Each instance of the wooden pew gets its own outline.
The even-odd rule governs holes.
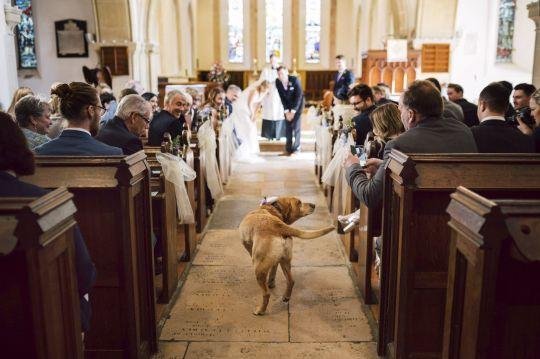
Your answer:
[[[162,288],[158,300],[163,303],[168,303],[177,287],[179,278],[182,273],[183,266],[179,266],[178,261],[188,262],[192,259],[196,247],[195,224],[180,224],[178,220],[174,184],[166,180],[162,172],[161,164],[156,160],[156,154],[161,152],[159,147],[145,147],[145,152],[148,157],[148,163],[152,172],[150,183],[152,194],[152,208],[153,226],[155,235],[163,239],[163,278]],[[194,186],[193,181],[186,181],[185,183],[187,192],[190,199],[191,206],[194,207]],[[187,164],[193,166],[193,153],[190,149],[184,158]]]
[[[153,258],[151,236],[150,174],[144,151],[128,156],[70,157],[36,156],[36,174],[22,179],[44,188],[67,187],[74,195],[74,201],[78,209],[76,217],[97,270],[97,280],[91,294],[92,312],[91,327],[85,338],[85,358],[123,358],[127,357],[148,358],[157,348]]]
[[[380,321],[378,350],[381,355],[387,353],[389,357],[402,358],[415,357],[441,357],[446,295],[450,229],[446,224],[449,219],[446,209],[450,200],[450,196],[460,184],[491,198],[540,198],[540,156],[534,155],[467,154],[421,154],[409,155],[393,150],[386,168],[383,207],[383,238]]]
[[[195,213],[196,229],[197,233],[202,233],[206,225],[207,221],[206,191],[206,181],[203,168],[201,166],[200,151],[198,144],[197,133],[192,133],[192,142],[190,146],[193,152],[194,157],[193,166],[197,176],[194,182],[195,199],[196,207]]]
[[[540,200],[489,200],[461,187],[451,196],[452,200],[447,210],[451,217],[449,224],[452,232],[451,236],[443,352],[443,358],[522,358],[527,359],[540,358]]]
[[[0,198],[0,334],[0,344],[3,358],[83,358],[79,301],[75,263],[75,251],[73,237],[75,207],[72,201],[73,196],[64,188],[60,188],[39,198]]]
[[[379,283],[378,275],[373,272],[375,258],[374,253],[374,238],[380,236],[381,232],[382,209],[370,209],[361,203],[360,206],[360,222],[351,239],[350,248],[350,254],[351,262],[358,284],[361,293],[366,304],[376,304],[379,302],[380,294],[378,289]]]

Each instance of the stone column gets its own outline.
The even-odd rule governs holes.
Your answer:
[[[536,33],[534,59],[532,78],[532,82],[536,87],[540,87],[540,1],[535,1],[528,4],[527,8],[529,12],[529,18],[535,22],[536,30],[535,28]]]
[[[10,103],[12,94],[18,86],[17,63],[16,46],[14,32],[15,27],[21,20],[21,10],[14,6],[11,6],[8,0],[0,1],[0,63],[3,63],[0,67],[0,77],[2,85],[0,88],[0,102],[6,111]]]

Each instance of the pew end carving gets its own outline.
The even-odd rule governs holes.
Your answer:
[[[0,198],[0,284],[0,324],[2,355],[7,358],[83,358],[79,301],[75,263],[74,232],[76,208],[72,201],[73,195],[64,188],[59,188],[39,198]]]

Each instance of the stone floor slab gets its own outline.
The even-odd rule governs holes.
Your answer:
[[[238,230],[234,229],[235,230],[208,230],[203,240],[200,245],[196,256],[193,262],[194,265],[227,266],[252,266],[250,255],[241,243]]]
[[[159,347],[159,352],[152,357],[154,359],[184,359],[188,345],[188,342],[160,342]]]
[[[256,282],[253,269],[248,267],[193,266],[182,290],[182,294],[172,309],[171,313],[162,330],[161,340],[214,341],[247,341],[284,342],[288,341],[288,316],[287,305],[281,301],[281,295],[284,290],[283,284],[278,283],[271,295],[269,307],[266,316],[256,316],[251,313],[261,299],[261,292]]]
[[[293,267],[316,266],[334,266],[345,265],[345,261],[341,250],[335,238],[336,234],[332,232],[324,236],[310,240],[294,239],[293,248],[293,258],[292,263]]]
[[[255,209],[258,208],[260,200],[255,198],[251,199],[244,198],[239,200],[235,199],[225,200],[220,201],[217,205],[211,221],[208,225],[207,229],[237,229],[240,223],[246,214]]]
[[[190,344],[186,355],[186,359],[222,359],[235,358],[242,359],[267,358],[324,359],[346,359],[350,358],[361,359],[371,359],[378,358],[375,343],[269,343],[213,343],[202,342]]]

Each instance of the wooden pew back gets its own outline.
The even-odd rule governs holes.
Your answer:
[[[40,198],[0,198],[0,333],[0,347],[4,358],[83,358],[80,317],[80,312],[75,265],[75,253],[73,237],[75,206],[72,201],[73,196],[63,187],[47,194]]]
[[[461,184],[491,198],[540,198],[540,157],[535,155],[461,154],[414,154],[406,155],[393,149],[387,166],[384,189],[382,274],[381,279],[381,306],[378,351],[382,354],[389,348],[389,355],[396,358],[415,357],[437,357],[441,355],[446,294],[450,231],[446,224],[449,219],[446,209],[450,200],[450,194]]]
[[[97,279],[90,296],[93,311],[90,330],[85,337],[85,354],[86,358],[101,357],[148,357],[157,350],[153,259],[151,237],[151,219],[149,171],[145,154],[141,151],[130,156],[68,157],[36,156],[36,173],[23,179],[44,188],[68,187],[74,195],[74,201],[78,209],[76,217],[97,271]]]
[[[461,187],[453,194],[447,210],[451,217],[449,224],[452,231],[450,250],[443,352],[443,358],[540,358],[540,200],[489,200]]]

